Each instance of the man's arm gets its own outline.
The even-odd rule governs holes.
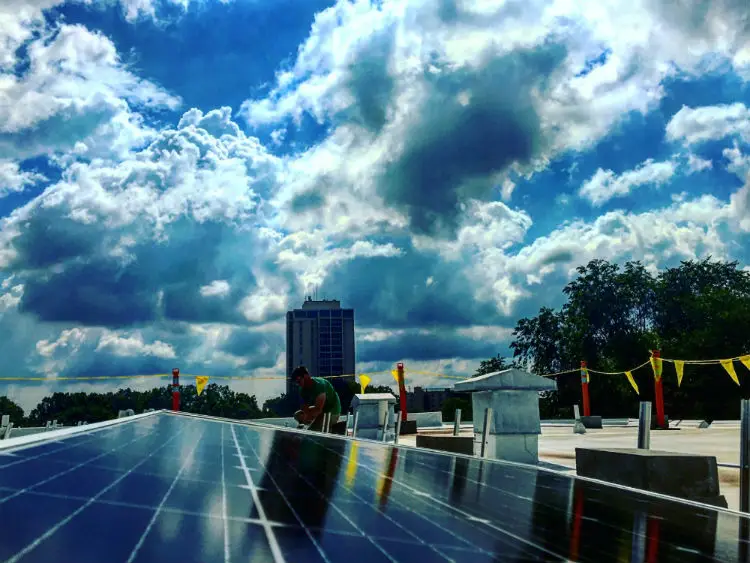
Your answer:
[[[314,405],[310,406],[305,405],[303,408],[306,423],[312,422],[314,420],[322,413],[325,405],[326,397],[326,393],[321,393],[316,397]]]

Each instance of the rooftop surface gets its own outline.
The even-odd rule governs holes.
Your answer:
[[[538,468],[458,456],[367,441],[194,416],[161,412],[58,435],[49,432],[46,439],[0,451],[0,519],[3,523],[0,560],[31,563],[71,562],[79,563],[176,561],[201,563],[210,562],[380,562],[447,561],[481,563],[504,561],[578,561],[645,560],[639,555],[647,550],[661,561],[739,561],[746,544],[739,539],[742,517],[733,513],[605,485]]]
[[[697,429],[698,421],[686,421],[680,424],[679,430],[659,431],[651,431],[651,449],[672,452],[716,456],[718,462],[721,491],[726,498],[730,509],[737,510],[739,506],[739,444],[740,436],[739,423],[735,421],[718,422],[706,429]],[[584,435],[573,434],[573,424],[542,424],[542,434],[539,440],[539,454],[542,461],[568,467],[573,473],[575,469],[575,447],[611,448],[631,448],[637,446],[637,423],[632,422],[628,425],[610,426],[605,425],[602,429],[588,429]],[[460,435],[472,436],[471,427],[463,423]],[[416,438],[407,436],[401,439],[406,444],[415,445]]]

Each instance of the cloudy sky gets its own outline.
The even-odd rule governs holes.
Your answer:
[[[560,303],[562,288],[575,267],[594,258],[641,260],[654,269],[709,255],[750,263],[750,12],[746,0],[356,0],[3,0],[0,11],[0,376],[90,376],[161,373],[177,365],[187,374],[269,376],[284,374],[284,313],[317,287],[320,297],[337,298],[356,311],[358,372],[371,372],[404,360],[408,369],[465,375],[490,355],[507,353],[511,330],[519,318]],[[74,389],[74,384],[15,382],[1,390],[28,407],[50,389]],[[261,379],[231,383],[264,399],[279,392],[283,383]],[[409,383],[439,382],[414,373]]]

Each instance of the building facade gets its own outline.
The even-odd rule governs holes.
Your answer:
[[[286,358],[287,370],[287,395],[291,392],[291,383],[288,378],[296,366],[305,365],[313,376],[326,377],[346,374],[352,376],[341,380],[354,380],[355,362],[354,309],[341,309],[340,301],[334,300],[315,301],[309,296],[300,308],[287,312]]]

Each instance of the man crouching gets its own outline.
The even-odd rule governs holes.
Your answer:
[[[309,425],[310,430],[322,431],[324,415],[330,412],[330,427],[336,423],[341,413],[341,407],[338,395],[330,382],[326,379],[318,377],[311,377],[306,367],[298,366],[292,373],[291,378],[299,387],[303,405],[301,410],[297,411],[294,415],[295,420],[302,425]]]

